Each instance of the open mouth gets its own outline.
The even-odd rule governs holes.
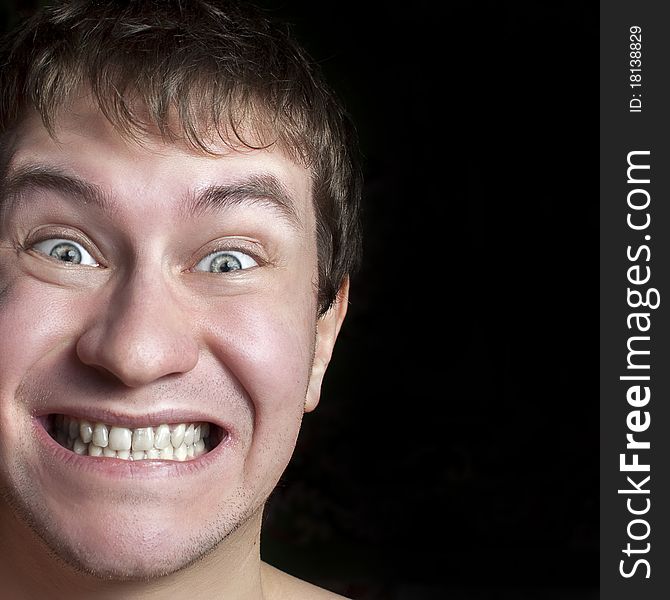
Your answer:
[[[91,421],[61,414],[49,414],[45,422],[46,431],[61,445],[76,454],[97,457],[115,458],[129,461],[150,460],[169,460],[182,462],[196,459],[216,447],[228,435],[222,428],[212,423],[204,422],[168,423],[137,428],[130,428]]]

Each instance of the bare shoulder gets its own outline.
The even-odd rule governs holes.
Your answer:
[[[262,573],[263,585],[266,595],[266,600],[348,600],[344,596],[331,592],[290,575],[266,563],[262,563]]]

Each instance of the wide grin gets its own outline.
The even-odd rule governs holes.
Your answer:
[[[134,429],[97,422],[92,422],[61,414],[51,414],[47,420],[46,428],[49,434],[62,446],[79,455],[113,458],[132,461],[151,459],[182,461],[192,460],[206,453],[218,444],[224,436],[218,427],[205,422],[165,424],[153,427],[149,426]]]

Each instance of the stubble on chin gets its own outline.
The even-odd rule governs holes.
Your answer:
[[[56,570],[69,570],[75,574],[98,580],[122,582],[148,582],[184,571],[211,554],[222,544],[256,515],[260,521],[264,503],[259,507],[243,512],[244,503],[241,498],[225,509],[217,511],[209,525],[203,525],[197,535],[184,535],[172,552],[159,552],[152,556],[140,555],[130,546],[114,557],[103,551],[98,553],[83,549],[76,541],[69,538],[66,530],[49,517],[44,508],[30,502],[26,498],[38,498],[26,476],[19,475],[16,482],[23,493],[4,482],[0,486],[0,526],[6,531],[0,531],[7,545],[6,551],[17,544],[34,549],[29,552],[41,552],[48,563],[52,561]],[[140,501],[135,499],[129,502],[130,509]]]

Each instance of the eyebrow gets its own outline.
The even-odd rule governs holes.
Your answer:
[[[205,214],[220,211],[225,207],[247,203],[264,205],[276,210],[292,225],[296,228],[300,229],[300,221],[295,204],[290,193],[284,185],[275,175],[269,173],[251,174],[242,180],[229,184],[208,186],[197,193],[187,195],[180,209],[181,215],[185,217],[201,216]]]
[[[84,204],[92,204],[109,214],[114,213],[114,203],[107,193],[100,187],[68,174],[55,167],[36,165],[25,165],[7,174],[2,184],[2,195],[0,201],[0,211],[4,214],[26,201],[23,193],[32,189],[47,189],[75,199]]]
[[[300,229],[300,220],[292,196],[284,185],[275,175],[269,173],[251,174],[242,180],[222,185],[210,185],[197,192],[190,192],[183,197],[179,210],[180,218],[192,218],[223,211],[226,207],[243,204],[257,204],[276,210],[296,229]],[[0,200],[0,212],[4,215],[18,204],[25,202],[24,193],[31,189],[48,189],[74,199],[85,205],[93,205],[109,215],[115,213],[119,207],[112,197],[101,187],[70,174],[57,167],[29,164],[8,173],[2,186],[2,196]]]

